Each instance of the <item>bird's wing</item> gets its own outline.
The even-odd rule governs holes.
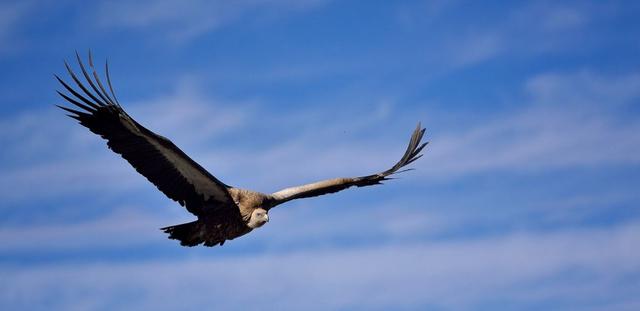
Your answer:
[[[402,158],[391,168],[385,171],[379,173],[366,176],[347,178],[336,178],[284,189],[270,195],[275,199],[275,205],[283,203],[290,200],[317,196],[340,191],[348,188],[354,186],[360,187],[381,184],[383,180],[393,179],[388,176],[398,173],[406,171],[411,169],[399,170],[403,167],[417,160],[422,156],[420,153],[427,143],[421,143],[425,130],[421,126],[419,122],[411,137],[410,142]]]
[[[106,76],[110,93],[106,91],[96,71],[89,53],[89,66],[93,75],[93,80],[76,52],[77,61],[88,85],[82,83],[65,61],[65,65],[69,74],[79,90],[75,90],[56,75],[57,79],[71,95],[57,91],[63,98],[78,108],[72,109],[67,107],[57,106],[68,112],[70,117],[78,120],[80,124],[107,140],[107,144],[110,149],[119,154],[168,197],[178,202],[190,212],[198,216],[210,209],[226,206],[232,206],[233,201],[228,191],[229,186],[218,180],[188,156],[168,139],[156,134],[139,124],[124,111],[117,100],[110,81],[108,66],[105,62]]]

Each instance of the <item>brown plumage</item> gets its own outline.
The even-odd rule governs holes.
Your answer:
[[[88,86],[81,81],[65,61],[65,66],[71,78],[80,91],[76,90],[56,75],[56,78],[71,95],[57,91],[66,100],[78,108],[74,109],[58,106],[92,132],[105,139],[109,148],[119,154],[169,198],[177,202],[198,218],[193,222],[161,228],[173,239],[179,240],[183,246],[193,246],[201,244],[208,246],[222,245],[226,241],[246,234],[268,222],[268,211],[275,206],[294,199],[311,197],[340,191],[354,186],[359,187],[379,184],[393,174],[405,171],[401,169],[421,157],[420,153],[427,143],[420,143],[425,131],[419,124],[412,134],[410,142],[402,158],[392,168],[379,173],[360,177],[332,179],[284,189],[271,194],[266,194],[229,186],[217,179],[188,156],[169,140],[145,128],[128,115],[120,105],[113,90],[107,64],[105,63],[107,83],[110,93],[105,89],[93,64],[91,54],[89,54],[89,64],[90,74],[77,53],[77,61]]]

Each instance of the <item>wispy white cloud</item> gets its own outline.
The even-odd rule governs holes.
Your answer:
[[[425,151],[425,158],[418,172],[427,177],[448,179],[478,173],[494,171],[518,173],[572,167],[603,167],[615,165],[635,165],[640,160],[637,156],[640,143],[636,134],[639,129],[637,123],[621,120],[615,109],[634,103],[640,96],[638,92],[640,81],[636,74],[605,76],[587,72],[564,74],[551,73],[534,76],[524,84],[524,91],[528,98],[518,109],[498,113],[463,124],[456,123],[456,128],[440,128],[426,138],[434,143]],[[275,145],[255,160],[246,159],[246,163],[257,162],[256,171],[260,172],[260,167],[270,167],[280,159],[285,159],[289,166],[304,166],[306,170],[297,172],[300,176],[288,176],[302,181],[306,178],[349,172],[358,173],[380,169],[380,165],[394,161],[404,142],[398,137],[373,137],[350,145],[324,139],[334,136],[335,132],[325,136],[316,132],[302,133],[299,137],[284,144]],[[335,123],[327,127],[341,129],[345,126]],[[315,163],[314,167],[309,167],[304,163]],[[350,159],[359,159],[354,164]]]
[[[265,191],[276,191],[280,187],[341,175],[359,175],[381,170],[394,163],[405,147],[406,137],[381,131],[378,125],[389,117],[395,106],[385,104],[360,116],[356,122],[352,117],[333,117],[326,113],[299,111],[300,115],[272,116],[255,102],[227,103],[204,96],[192,79],[184,79],[176,89],[159,97],[130,105],[127,109],[143,124],[174,141],[215,174],[228,177],[225,181]],[[455,129],[440,129],[425,139],[432,141],[419,165],[419,175],[435,179],[449,179],[488,171],[514,172],[575,167],[637,164],[640,141],[636,134],[640,129],[636,122],[620,122],[619,117],[606,111],[637,100],[640,80],[636,75],[607,77],[586,73],[572,74],[544,74],[531,78],[524,87],[530,98],[521,109],[507,113],[499,113]],[[12,166],[0,179],[7,198],[33,197],[33,189],[42,189],[36,196],[84,191],[92,187],[86,180],[100,180],[99,189],[122,189],[146,183],[120,159],[110,153],[95,135],[82,130],[52,110],[40,113],[29,112],[0,122],[9,157],[21,159],[49,153],[43,162],[31,162]],[[232,148],[214,144],[235,132],[254,132],[262,127],[261,118],[276,119],[280,127],[295,129],[286,133],[276,141],[266,145],[234,144]],[[369,134],[356,140],[342,134],[343,129]],[[56,137],[67,137],[60,145],[51,146],[57,141]],[[49,124],[50,130],[42,131],[42,124]],[[317,131],[320,124],[325,130]],[[385,136],[371,135],[379,132]]]
[[[121,247],[141,245],[160,240],[165,236],[157,229],[164,225],[170,225],[172,220],[166,217],[168,209],[166,211],[160,210],[154,213],[144,213],[129,206],[114,209],[111,213],[96,219],[58,223],[50,222],[38,225],[24,224],[0,227],[0,237],[6,240],[0,247],[0,252],[9,253],[24,251],[35,252],[102,249],[116,246]]]
[[[423,171],[425,176],[444,177],[449,178],[466,174],[491,171],[512,172],[524,172],[543,169],[549,170],[564,167],[598,167],[625,164],[638,164],[640,159],[636,156],[640,150],[640,141],[636,134],[640,128],[637,124],[620,124],[614,119],[577,115],[556,109],[542,109],[523,112],[515,116],[507,116],[503,119],[484,120],[488,125],[480,125],[461,134],[450,134],[433,137],[434,144],[425,157],[431,163]]]
[[[543,104],[558,107],[578,107],[582,109],[596,108],[601,109],[614,108],[621,105],[628,104],[633,100],[637,100],[640,96],[640,73],[634,73],[617,76],[608,76],[598,75],[588,71],[579,71],[581,72],[564,74],[558,73],[547,73],[538,75],[530,79],[525,86],[526,90],[531,96],[535,104]]]
[[[333,113],[303,111],[283,115],[262,110],[256,101],[235,101],[231,103],[205,96],[195,79],[186,75],[173,90],[154,98],[131,103],[126,108],[136,120],[150,129],[170,139],[215,175],[226,176],[261,187],[266,191],[278,191],[275,185],[290,186],[291,179],[304,182],[337,174],[367,174],[371,171],[385,169],[399,158],[409,136],[395,137],[394,149],[387,148],[389,141],[370,136],[364,141],[345,141],[337,139],[345,129],[356,132],[364,131],[388,117],[394,106],[384,101],[355,121],[349,117],[336,117]],[[44,110],[26,111],[14,116],[9,116],[0,121],[0,139],[6,147],[5,159],[10,166],[0,178],[1,193],[8,200],[34,199],[100,190],[105,196],[108,192],[117,193],[148,183],[122,160],[105,147],[105,143],[98,137],[77,125],[52,106]],[[242,133],[255,137],[263,126],[262,121],[266,117],[291,131],[283,131],[284,135],[270,144],[256,146],[255,141],[240,144],[230,138]],[[366,159],[361,154],[370,154]],[[230,147],[227,142],[235,142]]]
[[[32,3],[25,1],[20,2],[6,2],[0,3],[0,54],[18,49],[25,43],[19,39],[16,35],[18,28],[25,19],[25,16],[29,11],[33,5]]]
[[[593,10],[597,10],[597,7],[587,2],[570,4],[541,1],[529,3],[518,9],[514,10],[510,17],[511,22],[518,25],[536,25],[541,30],[548,33],[576,30],[586,26],[593,17]]]
[[[500,54],[507,48],[503,34],[496,32],[489,31],[485,32],[480,32],[476,30],[464,36],[464,38],[459,38],[446,45],[445,49],[450,53],[447,56],[454,67],[462,67],[482,62],[490,59]]]
[[[509,171],[518,172],[565,167],[595,167],[611,165],[634,165],[640,163],[640,139],[636,134],[640,129],[637,123],[624,121],[615,112],[615,108],[631,103],[639,98],[640,79],[635,74],[610,78],[583,73],[570,75],[545,74],[534,77],[525,85],[532,99],[518,111],[495,115],[468,126],[466,130],[457,129],[455,133],[434,134],[432,147],[424,157],[431,163],[422,170],[426,176],[451,178],[463,174],[492,171]]]
[[[273,210],[271,214],[272,221],[270,225],[252,233],[247,237],[231,242],[234,246],[257,245],[271,249],[309,248],[311,246],[328,245],[345,240],[365,240],[369,237],[376,236],[382,241],[398,240],[415,240],[416,233],[422,237],[426,234],[445,232],[456,220],[445,220],[443,216],[426,211],[396,207],[403,204],[403,200],[395,200],[393,204],[372,204],[365,207],[352,203],[348,209],[341,206],[320,206],[314,202],[298,202],[297,206],[291,205]],[[160,242],[170,245],[177,245],[176,241],[166,241],[166,235],[157,229],[161,227],[192,221],[196,218],[178,205],[166,199],[166,204],[145,206],[128,206],[112,207],[96,216],[82,219],[76,218],[72,220],[49,220],[45,222],[10,224],[0,228],[0,239],[7,241],[0,246],[0,252],[7,254],[18,252],[38,252],[68,250],[104,250],[141,245],[149,245]],[[74,204],[71,208],[83,208]]]
[[[186,75],[177,82],[175,88],[166,94],[160,94],[153,98],[143,100],[139,102],[132,102],[130,106],[126,108],[135,119],[147,125],[155,132],[180,142],[181,146],[194,147],[214,140],[222,134],[231,130],[244,127],[257,117],[254,107],[255,103],[248,101],[244,102],[238,101],[231,103],[204,95],[196,77]]]
[[[582,229],[536,235],[522,234],[466,241],[384,246],[355,249],[317,249],[288,253],[236,256],[115,263],[57,264],[35,267],[5,266],[1,268],[4,282],[0,286],[0,302],[10,307],[35,308],[45,305],[55,309],[72,309],[76,307],[144,309],[208,308],[214,300],[217,308],[246,310],[272,308],[281,310],[355,308],[405,308],[430,306],[454,310],[473,309],[491,303],[503,303],[523,307],[547,301],[559,301],[576,309],[613,306],[632,306],[638,304],[636,275],[640,270],[640,253],[630,246],[639,244],[640,225],[635,222],[607,229]],[[247,295],[256,295],[248,300]]]
[[[45,197],[99,190],[103,192],[114,191],[118,192],[145,184],[146,180],[142,178],[121,159],[106,148],[106,144],[98,137],[79,126],[56,108],[52,106],[43,110],[27,111],[0,120],[0,140],[5,146],[5,170],[0,179],[0,192],[7,201],[26,199],[33,200]],[[174,138],[183,147],[190,148],[204,142],[214,140],[218,133],[241,126],[250,112],[242,107],[230,107],[203,96],[189,78],[182,80],[173,92],[138,103],[132,103],[127,109],[138,120],[158,133]]]
[[[448,1],[438,0],[433,1],[418,1],[403,3],[399,3],[396,8],[395,15],[397,22],[408,28],[414,28],[422,22],[435,20],[454,7],[461,1],[453,0]]]
[[[281,0],[246,0],[227,2],[229,1],[192,1],[188,3],[170,0],[146,0],[135,2],[120,1],[104,3],[99,10],[99,17],[103,26],[115,28],[126,28],[151,32],[160,32],[172,39],[179,42],[188,40],[234,22],[248,15],[256,14],[264,16],[269,15],[280,15],[295,11],[302,11],[314,8],[327,1],[325,0],[305,0],[301,1]]]
[[[461,28],[451,29],[449,34],[440,42],[434,41],[438,48],[428,52],[429,56],[442,60],[453,69],[465,67],[501,57],[509,57],[513,55],[528,55],[553,51],[559,51],[580,46],[575,43],[584,40],[583,31],[591,21],[593,13],[599,9],[596,5],[583,4],[560,5],[548,2],[534,2],[520,6],[505,7],[501,18],[488,21],[483,20],[479,21],[472,19]],[[449,4],[447,10],[460,10],[463,5],[458,2],[458,6]],[[425,13],[417,11],[412,13],[424,18]]]
[[[95,136],[52,109],[28,111],[15,115],[7,110],[0,120],[1,169],[0,190],[2,220],[0,253],[0,309],[318,309],[527,309],[638,310],[640,254],[633,246],[639,243],[640,228],[634,206],[637,196],[625,177],[638,175],[608,168],[637,168],[640,140],[636,109],[640,91],[638,73],[610,70],[629,63],[625,52],[604,51],[581,43],[627,42],[614,47],[619,51],[631,46],[613,26],[599,27],[594,7],[543,2],[514,11],[512,6],[484,7],[461,20],[449,2],[434,1],[422,7],[448,19],[434,26],[402,32],[384,20],[362,15],[355,33],[315,38],[311,47],[306,47],[298,29],[277,34],[292,39],[301,58],[284,67],[269,56],[261,66],[280,69],[268,72],[254,68],[218,71],[218,78],[267,86],[277,82],[321,82],[309,89],[279,92],[277,97],[298,96],[306,91],[334,92],[329,84],[342,84],[342,77],[378,77],[353,88],[348,80],[339,90],[369,99],[380,93],[397,90],[406,100],[384,102],[358,110],[345,100],[294,110],[291,103],[274,113],[268,96],[240,103],[212,98],[190,78],[159,96],[125,104],[128,111],[143,124],[169,138],[227,183],[266,191],[336,175],[368,174],[392,164],[401,154],[415,119],[438,116],[435,124],[425,123],[431,145],[411,172],[383,187],[359,189],[325,197],[298,201],[273,211],[270,225],[217,249],[183,249],[156,228],[189,220],[193,217],[168,199],[155,206],[145,195],[161,195]],[[47,37],[41,44],[108,45],[129,51],[148,38],[181,42],[248,23],[295,14],[322,5],[323,1],[245,1],[235,2],[195,2],[194,6],[162,1],[98,4],[98,10],[71,10],[89,19],[104,15],[100,26],[123,35],[106,41],[80,27],[65,14],[49,14],[35,28],[22,28],[30,19],[12,19],[7,30],[0,28],[0,43],[13,42],[20,31],[36,30],[24,41]],[[520,70],[540,72],[560,63],[562,68],[533,77],[513,93],[487,79],[487,94],[498,96],[501,91],[522,99],[521,107],[483,102],[438,112],[414,102],[425,98],[422,72],[431,71],[413,52],[455,69],[483,62],[488,70],[514,65],[514,82],[525,78]],[[370,12],[368,5],[352,4],[347,13],[338,5],[317,16],[318,26],[335,25],[335,19]],[[591,192],[579,180],[558,190],[554,177],[574,181],[583,176],[606,176],[611,179],[590,181]],[[100,214],[69,212],[83,208],[70,201],[102,200]],[[508,179],[489,185],[462,178],[475,174],[492,175],[505,174]],[[434,16],[416,10],[408,29]],[[65,23],[63,40],[44,26]],[[220,51],[222,59],[244,60],[232,50]],[[63,214],[33,220],[30,211]],[[392,73],[408,67],[412,71],[395,82]],[[463,123],[455,117],[455,111],[469,112]],[[580,52],[580,57],[556,52],[563,49]],[[532,223],[561,223],[553,226],[527,226]],[[309,66],[307,55],[321,55]],[[437,81],[445,89],[453,85],[450,81]],[[576,69],[577,61],[593,71]],[[322,103],[326,94],[309,99]],[[523,215],[549,220],[523,220]],[[423,38],[434,44],[414,44]],[[628,23],[628,15],[615,22]],[[324,47],[334,51],[323,56]],[[256,69],[250,78],[244,73]],[[12,200],[21,200],[17,209]]]
[[[69,193],[88,193],[99,191],[106,194],[112,191],[122,191],[129,188],[141,185],[144,179],[137,177],[122,164],[117,162],[115,156],[103,154],[91,153],[82,153],[88,158],[84,159],[76,158],[65,160],[50,161],[43,163],[23,165],[8,169],[0,179],[1,194],[6,203],[15,202],[21,200],[28,200],[35,201],[42,198],[59,197]],[[12,204],[7,204],[2,208],[10,208]]]

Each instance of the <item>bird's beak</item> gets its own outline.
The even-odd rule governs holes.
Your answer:
[[[269,216],[267,215],[265,215],[266,219],[266,222],[269,222]]]

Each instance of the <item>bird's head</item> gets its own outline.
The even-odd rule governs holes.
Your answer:
[[[269,217],[267,212],[268,211],[262,208],[256,208],[252,213],[250,218],[247,224],[250,228],[258,228],[260,227],[269,221]]]

